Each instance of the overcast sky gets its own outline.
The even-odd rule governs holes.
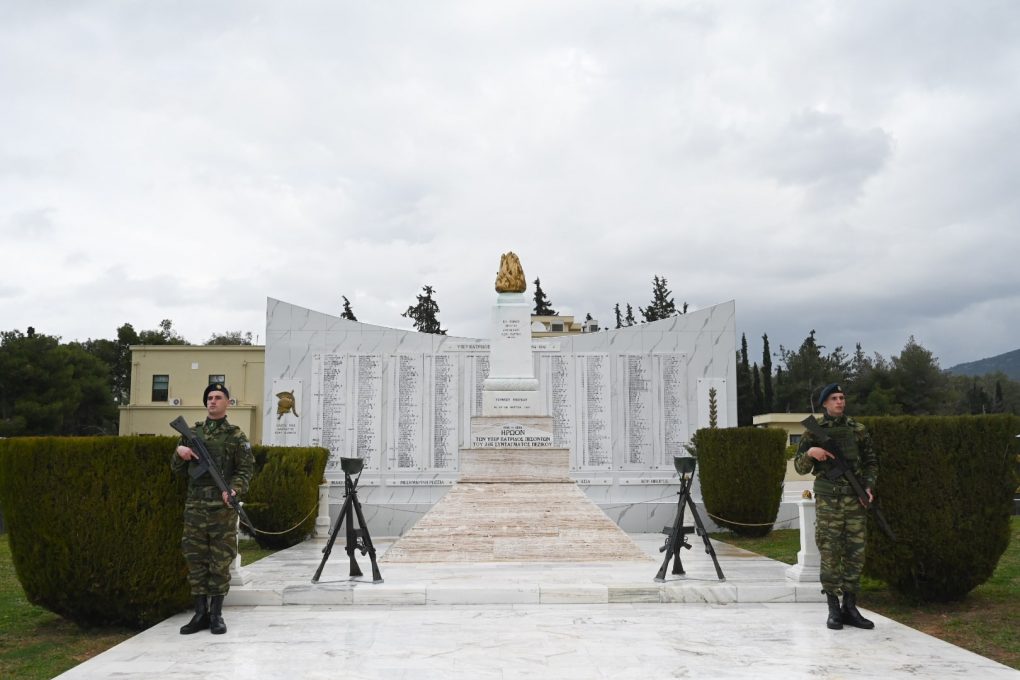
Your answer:
[[[435,287],[442,325],[454,335],[485,337],[500,253],[517,251],[529,280],[539,277],[556,310],[612,324],[613,303],[647,306],[653,275],[665,275],[677,300],[698,308],[736,299],[738,333],[747,333],[753,361],[761,359],[761,335],[794,349],[813,327],[821,343],[896,356],[911,334],[946,366],[1020,348],[1020,1],[990,1],[520,2],[37,2],[0,0],[0,330],[34,328],[66,339],[111,338],[124,321],[148,330],[167,317],[193,343],[230,329],[264,337],[267,296],[336,315],[346,294],[360,321],[410,329],[402,313],[426,283]]]

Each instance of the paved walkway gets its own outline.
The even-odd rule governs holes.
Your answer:
[[[625,563],[413,565],[380,563],[385,583],[349,582],[343,545],[335,549],[318,584],[310,584],[323,544],[311,541],[266,558],[248,568],[249,584],[232,590],[225,613],[228,634],[181,636],[177,630],[190,616],[178,614],[64,674],[60,678],[276,678],[413,679],[610,678],[652,680],[660,678],[1020,678],[1019,672],[871,613],[877,629],[830,631],[824,626],[826,608],[815,586],[798,586],[784,580],[786,565],[714,542],[727,581],[719,582],[699,540],[683,556],[688,576],[654,584],[662,536],[633,535],[649,560]],[[369,560],[358,555],[363,571],[370,577]]]

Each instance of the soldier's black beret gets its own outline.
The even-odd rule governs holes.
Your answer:
[[[821,407],[829,396],[835,393],[844,393],[844,391],[838,383],[833,383],[824,387],[821,392],[818,401],[818,405]]]
[[[228,400],[230,396],[229,391],[223,383],[216,382],[218,383],[212,383],[207,386],[203,393],[203,405],[207,405],[208,397],[211,391],[222,391]]]

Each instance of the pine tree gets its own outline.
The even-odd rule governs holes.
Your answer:
[[[559,313],[551,307],[551,302],[546,296],[540,285],[540,279],[536,278],[534,282],[535,287],[534,298],[535,305],[533,314],[537,316],[555,316]]]
[[[774,392],[772,374],[772,360],[768,338],[767,334],[763,334],[763,341],[762,374],[763,401],[762,407],[764,413],[769,413],[773,411],[774,407]]]
[[[349,301],[346,296],[342,296],[343,302],[343,310],[341,314],[341,318],[347,319],[353,321],[358,321],[352,310]]]
[[[626,326],[629,327],[634,326],[636,322],[633,312],[631,304],[628,303],[626,306],[627,312],[624,321]]]
[[[441,329],[438,318],[439,308],[433,297],[434,289],[427,285],[422,288],[425,294],[417,296],[418,304],[414,306],[409,306],[402,316],[413,319],[413,325],[419,332],[446,335],[446,330]]]
[[[622,317],[619,303],[616,303],[614,307],[615,325],[615,329],[620,329],[623,325],[623,321]]]
[[[653,280],[653,299],[647,308],[638,307],[646,322],[655,321],[679,314],[686,313],[687,303],[683,303],[682,311],[678,312],[671,292],[668,288],[667,278],[656,275]]]

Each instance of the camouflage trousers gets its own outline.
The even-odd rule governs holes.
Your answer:
[[[182,550],[189,572],[188,579],[192,595],[225,595],[229,589],[230,577],[230,566],[236,555],[237,514],[235,510],[219,501],[197,500],[188,500],[185,505]]]
[[[840,595],[846,592],[859,593],[861,576],[865,559],[867,512],[855,496],[828,496],[816,495],[816,522],[815,531],[816,543],[820,553],[820,579],[824,592]]]

